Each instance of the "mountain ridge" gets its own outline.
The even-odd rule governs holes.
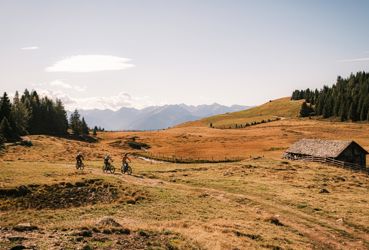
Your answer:
[[[79,109],[78,111],[82,117],[84,117],[90,127],[99,126],[104,128],[107,130],[155,130],[168,128],[185,122],[201,119],[205,117],[248,109],[250,106],[235,105],[227,106],[216,103],[211,104],[193,105],[182,104],[170,104],[159,106],[151,106],[140,109],[129,107],[123,107],[115,111],[108,109]],[[68,111],[68,116],[70,115],[70,111]]]

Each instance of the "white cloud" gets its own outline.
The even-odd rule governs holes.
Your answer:
[[[93,97],[84,97],[78,98],[72,97],[59,90],[56,91],[43,89],[36,89],[40,95],[47,96],[54,99],[58,98],[62,101],[64,105],[67,110],[82,109],[106,109],[117,110],[123,107],[128,107],[143,108],[152,105],[152,104],[147,97],[133,97],[126,93],[122,92],[117,94],[113,96]]]
[[[73,85],[67,83],[61,80],[55,80],[48,83],[48,85],[62,88],[67,89],[76,90],[74,91],[82,92],[86,90],[86,86],[82,87],[81,86]]]
[[[355,58],[353,59],[348,59],[340,60],[337,62],[362,62],[369,61],[369,58]]]
[[[36,50],[40,48],[37,46],[28,46],[30,47],[24,47],[20,49],[22,50]]]
[[[135,65],[128,63],[131,59],[107,55],[75,55],[77,56],[72,56],[61,60],[46,68],[45,71],[50,72],[94,72],[103,71],[118,70],[122,70],[130,68],[135,67]]]

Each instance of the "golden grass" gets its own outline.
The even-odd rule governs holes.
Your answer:
[[[102,163],[104,154],[110,153],[118,166],[124,152],[140,152],[124,146],[112,146],[112,142],[119,140],[126,141],[133,136],[137,136],[139,141],[145,142],[151,146],[148,152],[161,157],[171,157],[187,159],[222,160],[226,158],[240,158],[247,159],[251,157],[265,156],[279,159],[283,153],[291,144],[300,139],[305,138],[339,139],[356,141],[365,148],[369,150],[369,123],[345,123],[330,121],[323,121],[311,119],[285,119],[283,120],[248,127],[241,129],[213,129],[206,127],[180,127],[161,131],[143,132],[109,132],[99,133],[100,142],[96,143],[77,142],[64,139],[46,136],[29,136],[35,145],[29,148],[20,146],[9,146],[5,154],[0,156],[0,160],[11,161],[40,161],[60,163],[61,162],[73,163],[77,152],[82,150],[87,160],[98,161]]]
[[[1,212],[0,226],[11,226],[18,223],[30,221],[44,228],[56,229],[85,227],[92,228],[98,220],[107,215],[112,216],[122,224],[132,229],[168,230],[179,233],[189,240],[198,243],[203,249],[229,249],[234,248],[247,249],[269,248],[276,247],[298,249],[325,248],[349,248],[364,249],[369,247],[368,225],[369,212],[367,208],[369,201],[367,194],[368,187],[368,176],[333,167],[313,163],[287,162],[265,158],[257,160],[247,160],[239,163],[207,164],[152,164],[141,161],[135,161],[133,167],[135,176],[105,175],[99,168],[100,162],[89,162],[86,175],[78,175],[75,171],[54,163],[39,163],[34,174],[36,166],[20,162],[9,162],[1,166],[1,174],[5,168],[14,172],[13,176],[8,172],[0,182],[3,187],[13,186],[14,183],[46,183],[65,181],[65,177],[74,178],[103,178],[112,183],[122,184],[147,193],[148,199],[134,205],[124,203],[100,204],[83,207],[54,210],[18,210]],[[329,190],[329,194],[319,194],[321,188]],[[273,217],[283,225],[275,225]],[[49,172],[60,173],[51,177]],[[3,181],[11,177],[11,182]],[[74,173],[75,177],[68,175]]]
[[[136,204],[130,204],[117,202],[65,209],[35,211],[31,209],[0,212],[0,228],[30,221],[48,230],[86,226],[93,227],[99,219],[107,215],[112,216],[122,224],[132,229],[168,230],[179,233],[187,240],[198,244],[205,249],[266,249],[270,248],[297,249],[365,249],[369,248],[368,175],[338,168],[315,163],[295,162],[281,160],[282,153],[290,144],[302,138],[315,138],[355,140],[365,148],[369,149],[369,124],[345,123],[307,119],[288,118],[282,120],[253,126],[242,129],[211,129],[204,125],[176,127],[168,130],[148,132],[106,132],[97,134],[101,141],[92,144],[46,136],[29,136],[34,143],[33,147],[8,146],[5,154],[0,157],[0,189],[36,183],[49,184],[68,181],[72,182],[92,178],[102,178],[107,182],[135,189],[146,194],[148,198]],[[119,169],[121,154],[132,150],[121,144],[117,146],[116,141],[128,141],[134,135],[137,139],[152,146],[149,151],[155,155],[172,156],[187,158],[220,159],[227,157],[243,157],[243,161],[234,163],[196,164],[152,163],[133,158],[133,176],[103,174],[101,168],[103,155],[108,152],[113,156],[115,168]],[[85,172],[79,173],[74,168],[74,155],[81,150],[87,158]],[[266,104],[258,110],[264,115],[272,115]],[[275,115],[287,117],[289,107]],[[282,99],[279,104],[284,106],[288,100]],[[321,194],[320,189],[327,189],[329,193]],[[255,117],[256,111],[250,111],[250,117]],[[268,105],[276,105],[277,100]],[[46,239],[45,244],[52,244]]]
[[[264,104],[247,110],[236,112],[229,113],[208,117],[197,121],[185,123],[178,127],[199,126],[210,126],[211,123],[216,128],[221,127],[233,126],[236,124],[244,124],[254,122],[259,122],[263,120],[272,120],[277,117],[294,118],[298,116],[302,102],[302,100],[295,101],[291,101],[289,97],[281,98],[282,99],[273,100]]]

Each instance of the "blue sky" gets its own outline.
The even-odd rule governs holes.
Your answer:
[[[32,88],[51,96],[62,98],[68,108],[109,108],[116,109],[122,106],[140,107],[170,103],[202,104],[209,103],[256,105],[272,99],[290,95],[295,88],[320,87],[324,84],[332,84],[338,75],[346,76],[353,72],[369,69],[369,1],[217,1],[77,1],[34,1],[0,0],[0,7],[0,90],[12,93],[17,89]]]

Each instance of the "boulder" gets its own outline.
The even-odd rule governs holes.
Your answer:
[[[110,217],[106,217],[102,219],[97,223],[98,226],[113,227],[121,227],[121,224],[120,224],[112,218]]]
[[[38,229],[38,227],[30,224],[31,223],[21,223],[13,227],[13,230],[20,232],[29,231],[33,231]]]

